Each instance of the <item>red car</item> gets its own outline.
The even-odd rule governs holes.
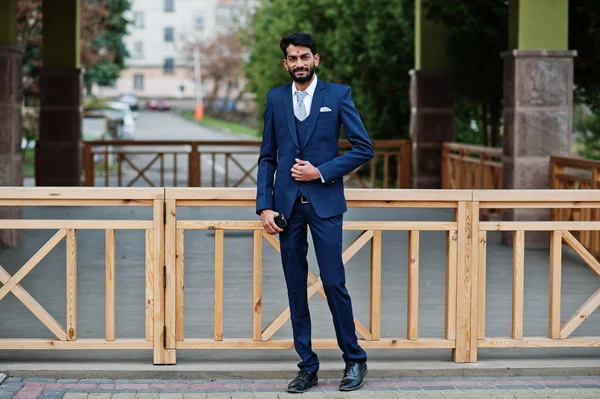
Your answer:
[[[152,100],[148,100],[147,107],[152,110],[170,110],[171,108],[170,104],[164,99],[150,99]]]

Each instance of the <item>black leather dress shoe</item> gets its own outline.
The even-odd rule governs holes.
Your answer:
[[[366,362],[362,363],[351,362],[347,362],[346,367],[344,371],[344,375],[341,381],[339,388],[340,391],[352,391],[357,389],[361,387],[367,374],[367,366]]]
[[[291,381],[288,386],[287,392],[292,393],[301,393],[305,392],[312,387],[317,385],[318,381],[318,377],[316,373],[312,373],[308,371],[304,370],[300,370],[296,378]]]

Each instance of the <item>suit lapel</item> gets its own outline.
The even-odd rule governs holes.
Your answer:
[[[305,139],[303,146],[307,144],[311,137],[314,131],[320,113],[320,109],[324,99],[326,93],[326,89],[324,83],[320,80],[318,80],[318,83],[314,93],[314,97],[312,102],[311,107]],[[293,109],[292,114],[293,116]]]
[[[300,147],[298,141],[296,129],[294,109],[293,110],[291,83],[284,88],[283,93],[283,98],[282,100],[288,125],[288,129],[291,136],[295,144],[298,148]]]

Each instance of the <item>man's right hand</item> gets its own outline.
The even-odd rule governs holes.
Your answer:
[[[273,235],[284,231],[278,227],[274,221],[274,217],[278,215],[278,213],[274,211],[266,209],[261,212],[261,220],[263,224],[265,231],[269,234]]]

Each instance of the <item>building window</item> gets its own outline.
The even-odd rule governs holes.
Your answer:
[[[134,89],[137,90],[144,90],[144,75],[140,74],[135,74],[134,77]]]
[[[174,0],[164,0],[164,11],[169,12],[173,12],[174,10]]]
[[[138,55],[142,55],[143,53],[143,41],[138,41],[134,42],[134,53],[136,53]]]
[[[198,30],[204,30],[204,17],[202,16],[196,16],[195,21],[195,29]]]
[[[164,41],[167,42],[173,42],[174,40],[174,28],[170,27],[166,27],[164,31]]]
[[[164,73],[166,74],[170,74],[174,73],[174,58],[172,57],[166,57],[164,63]]]
[[[144,28],[144,16],[143,12],[139,11],[135,11],[134,13],[133,11],[133,26],[136,28]]]

